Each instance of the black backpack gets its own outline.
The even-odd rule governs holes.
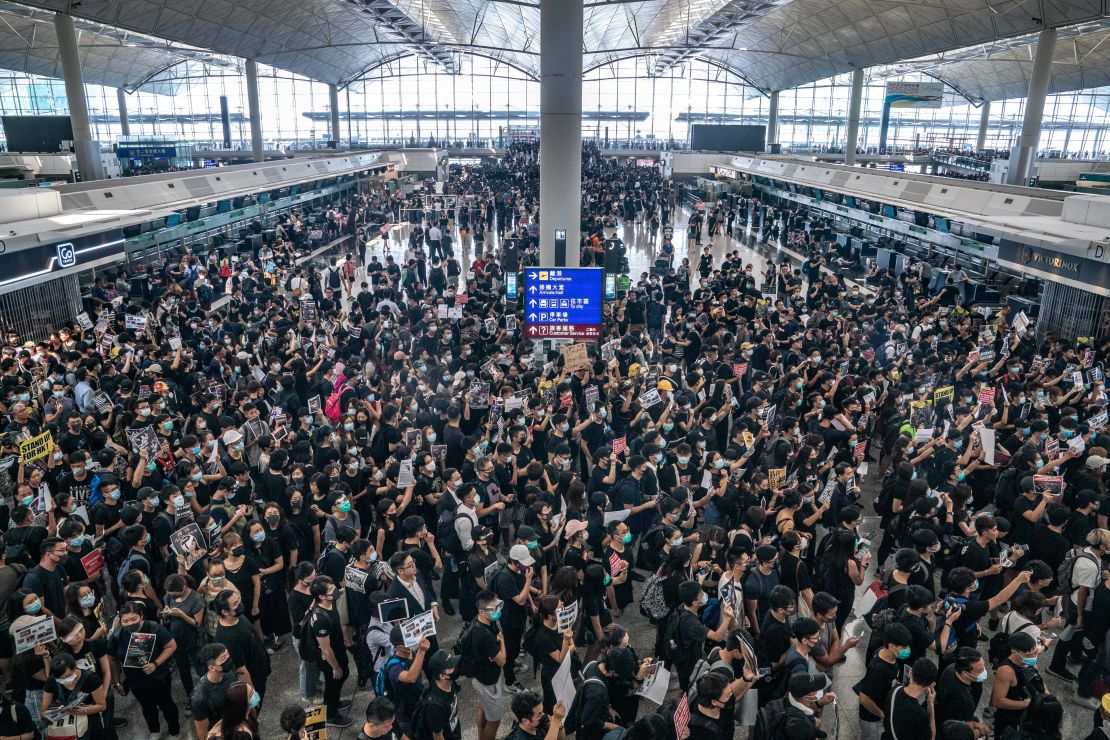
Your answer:
[[[8,564],[19,564],[28,569],[37,564],[32,561],[32,557],[25,543],[32,527],[12,527],[4,534],[4,542],[6,550],[6,560]]]
[[[444,551],[451,555],[458,557],[465,553],[455,525],[459,519],[470,519],[467,515],[454,512],[450,513],[454,515],[450,517],[441,517],[437,524],[437,530],[436,537],[437,541]]]
[[[1011,635],[1025,631],[1027,627],[1035,626],[1031,621],[1019,627],[1015,632],[1007,632],[1002,628],[992,636],[988,644],[988,659],[993,668],[997,669],[1010,655],[1011,650],[1008,639]]]
[[[470,648],[473,632],[478,623],[475,619],[464,628],[452,649],[453,654],[461,657],[457,668],[459,676],[471,678],[476,676],[479,668]]]
[[[413,711],[411,726],[412,730],[412,740],[433,740],[434,735],[427,727],[426,712],[429,704],[434,704],[443,709],[450,710],[450,705],[443,702],[429,687],[421,697]]]
[[[788,706],[784,698],[779,698],[768,703],[759,710],[754,728],[754,740],[779,740],[785,737],[784,727],[788,711]]]
[[[312,632],[312,625],[313,617],[316,611],[315,607],[311,607],[306,613],[298,628],[299,639],[298,654],[301,660],[310,663],[319,663],[323,657],[316,635]]]
[[[564,719],[563,726],[566,734],[572,734],[577,732],[581,725],[583,706],[583,698],[585,693],[585,689],[588,684],[593,683],[600,685],[608,692],[608,687],[606,683],[600,679],[595,677],[590,677],[584,679],[576,692],[571,704]]]

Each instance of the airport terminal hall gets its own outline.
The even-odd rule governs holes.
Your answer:
[[[0,0],[0,740],[1108,740],[1110,732],[1110,0]]]

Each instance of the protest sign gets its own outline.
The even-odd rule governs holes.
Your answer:
[[[639,402],[644,409],[648,409],[662,402],[660,394],[657,389],[651,389],[639,396]]]
[[[128,429],[126,432],[132,451],[138,454],[145,450],[148,454],[148,458],[153,458],[159,455],[162,451],[162,447],[153,426],[149,425],[141,429]]]
[[[773,490],[778,490],[784,487],[786,479],[786,468],[772,468],[768,470],[768,478],[770,486]]]
[[[483,381],[473,381],[469,389],[469,401],[471,409],[484,409],[489,407],[489,401],[490,383]]]
[[[56,639],[55,628],[53,618],[48,615],[44,615],[19,627],[12,627],[12,633],[15,644],[16,654],[21,654],[39,645],[48,643]]]
[[[369,572],[349,565],[345,567],[344,576],[344,586],[353,590],[359,593],[365,593],[366,587],[366,582]]]
[[[76,320],[79,326],[84,330],[94,329],[94,325],[87,312],[83,312],[77,313]]]
[[[326,710],[326,706],[322,705],[318,705],[306,709],[306,714],[305,729],[307,740],[327,740]]]
[[[568,605],[557,609],[556,615],[557,619],[557,629],[560,634],[573,627],[577,619],[579,606],[578,600]]]
[[[627,438],[624,436],[613,439],[612,444],[612,454],[619,454],[623,452],[627,449]]]
[[[104,559],[100,549],[94,549],[79,560],[80,561],[88,578],[95,581],[99,578],[104,566]]]
[[[1052,496],[1057,497],[1062,495],[1064,488],[1063,476],[1033,475],[1034,492],[1040,495],[1047,493]]]
[[[133,314],[126,314],[124,318],[124,325],[126,329],[142,330],[146,328],[146,317]]]
[[[655,662],[651,673],[636,691],[636,695],[643,697],[654,703],[661,705],[665,699],[668,690],[671,674],[661,662]]]
[[[576,693],[571,666],[572,653],[568,651],[552,680],[552,687],[555,698],[557,702],[561,702],[565,708],[569,709],[572,705]]]
[[[49,431],[45,431],[40,434],[29,439],[22,440],[19,444],[19,450],[20,458],[23,463],[29,463],[33,461],[47,457],[53,450],[54,446],[53,440]]]
[[[191,568],[206,554],[206,541],[198,525],[193,521],[170,534],[170,543],[173,550],[184,558],[186,571]]]
[[[321,399],[319,395],[314,395],[308,399],[307,407],[310,414],[315,414],[320,411],[321,405]]]
[[[436,628],[432,610],[427,610],[401,623],[400,628],[405,644],[410,650],[416,648],[422,640],[436,635]]]
[[[589,362],[587,346],[581,343],[566,345],[561,348],[561,352],[564,359],[566,370],[573,372],[583,369],[589,369]]]
[[[124,667],[131,668],[141,668],[148,664],[153,658],[153,653],[156,642],[156,633],[133,632],[130,637],[123,662]]]
[[[414,473],[412,460],[403,460],[399,462],[398,479],[397,484],[399,488],[407,488],[415,483]]]

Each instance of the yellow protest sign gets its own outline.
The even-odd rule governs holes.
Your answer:
[[[21,441],[19,446],[20,458],[23,463],[28,463],[42,458],[47,456],[53,451],[54,443],[49,431],[40,434],[32,438]]]
[[[934,403],[938,405],[944,402],[951,402],[954,397],[954,386],[944,386],[946,387],[937,388],[934,393]]]
[[[306,708],[306,723],[305,728],[307,736],[310,740],[326,740],[327,735],[326,724],[326,707],[321,705]]]

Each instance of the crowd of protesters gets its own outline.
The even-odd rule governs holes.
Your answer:
[[[443,190],[346,195],[322,214],[296,214],[258,251],[230,261],[217,250],[94,286],[92,312],[42,339],[7,332],[1,354],[3,537],[0,738],[123,736],[120,697],[131,694],[150,734],[233,740],[260,738],[259,712],[272,711],[289,737],[307,737],[305,709],[265,703],[273,655],[296,650],[303,702],[324,705],[329,726],[360,725],[360,738],[462,739],[458,693],[474,691],[478,740],[686,738],[820,738],[843,723],[832,677],[853,650],[866,667],[850,701],[863,738],[1058,738],[1065,705],[1089,707],[1093,738],[1110,730],[1110,608],[1105,367],[1109,345],[1037,332],[1036,317],[964,302],[953,283],[931,293],[921,265],[850,281],[801,216],[762,205],[704,213],[711,239],[737,222],[781,230],[808,260],[767,270],[742,260],[737,243],[639,274],[604,310],[603,336],[580,352],[526,340],[522,310],[504,298],[508,246],[518,265],[538,264],[538,149],[516,144],[498,164],[453,168]],[[585,149],[582,255],[602,260],[614,228],[631,223],[648,234],[652,259],[666,253],[678,209],[673,186],[655,169],[620,165]],[[298,263],[299,258],[345,234],[340,253]],[[633,645],[630,623],[655,629],[650,651]],[[358,721],[349,713],[355,691],[374,694]],[[438,642],[450,619],[462,628],[454,645]],[[1050,694],[1042,670],[1068,690]]]

